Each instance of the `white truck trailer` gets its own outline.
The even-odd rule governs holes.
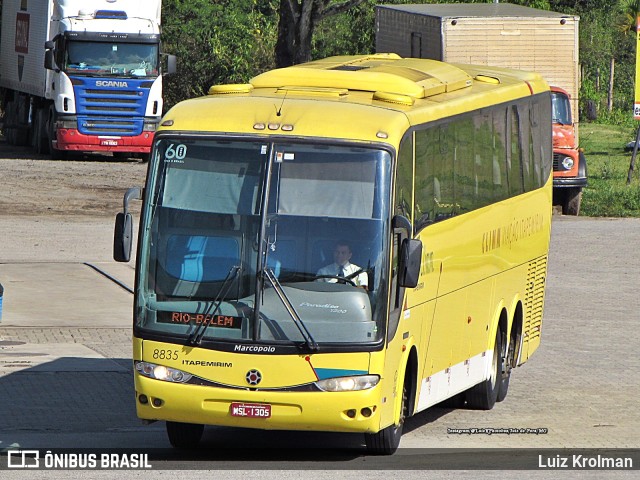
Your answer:
[[[552,87],[554,159],[554,204],[562,206],[563,213],[574,215],[579,213],[583,186],[587,186],[587,169],[585,156],[578,147],[577,129],[573,119],[578,119],[579,68],[578,58],[579,36],[579,17],[571,15],[505,3],[488,3],[484,4],[425,4],[379,5],[376,10],[376,51],[396,53],[404,57],[427,58],[454,63],[486,65],[539,72]]]
[[[163,109],[160,42],[161,0],[4,0],[2,7],[2,25],[0,41],[0,88],[2,92],[4,116],[3,132],[9,144],[20,145],[31,144],[38,153],[50,153],[55,158],[62,158],[69,152],[110,152],[122,156],[145,156],[149,153],[154,132],[160,120]],[[175,71],[175,57],[167,55],[165,73]]]

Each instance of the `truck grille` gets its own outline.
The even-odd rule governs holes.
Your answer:
[[[150,82],[136,79],[131,79],[112,81],[88,77],[72,78],[76,100],[76,109],[78,121],[78,129],[82,134],[97,135],[135,136],[142,133],[149,92]],[[108,85],[103,87],[97,85]]]
[[[555,153],[553,155],[553,171],[559,171],[560,169],[561,154]]]

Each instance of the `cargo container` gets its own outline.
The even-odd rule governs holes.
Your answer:
[[[561,205],[564,214],[579,215],[582,188],[587,185],[587,169],[585,156],[578,147],[578,134],[574,120],[578,119],[579,66],[578,62],[579,30],[579,16],[525,7],[506,3],[484,4],[414,4],[377,6],[376,15],[376,51],[381,52],[393,52],[405,57],[428,58],[447,62],[494,66],[539,72],[552,85],[554,149],[553,157],[554,179],[554,204]]]

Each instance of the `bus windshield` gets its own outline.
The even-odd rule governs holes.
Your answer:
[[[376,343],[382,338],[385,322],[387,266],[391,155],[382,149],[301,143],[280,144],[261,141],[232,141],[209,138],[159,138],[155,147],[155,171],[150,172],[149,191],[141,249],[137,327],[192,338],[196,330],[203,341],[221,341],[307,343],[307,333],[318,345]]]

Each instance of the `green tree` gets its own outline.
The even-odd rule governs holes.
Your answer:
[[[211,85],[221,83],[238,83],[245,82],[254,75],[274,66],[273,57],[276,36],[278,0],[218,0],[214,2],[207,0],[163,0],[163,50],[178,57],[178,74],[166,76],[164,89],[165,105],[169,107],[181,100],[205,94]]]
[[[364,2],[366,0],[344,0],[336,3],[329,0],[280,0],[278,34],[275,51],[275,59],[278,67],[283,67],[301,63],[311,60],[312,56],[312,41],[314,32],[318,23],[324,19],[346,11]]]
[[[624,34],[636,31],[637,18],[640,13],[640,0],[622,0],[620,7],[621,7],[622,15],[621,19],[618,24],[620,31]]]

